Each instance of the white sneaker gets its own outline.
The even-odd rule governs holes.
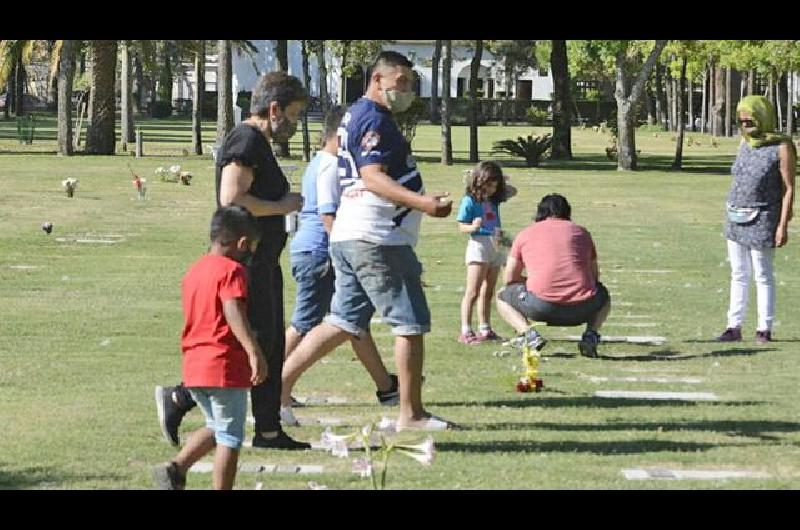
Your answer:
[[[300,424],[296,417],[294,416],[293,411],[291,406],[280,406],[280,418],[282,423],[286,425],[295,426],[300,426]]]

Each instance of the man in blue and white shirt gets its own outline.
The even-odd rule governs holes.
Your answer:
[[[392,118],[392,113],[406,111],[415,96],[411,90],[413,77],[411,62],[401,54],[387,51],[381,53],[373,65],[367,93],[348,109],[339,128],[338,170],[342,195],[330,239],[330,252],[336,272],[335,289],[330,312],[323,323],[312,330],[289,359],[289,363],[309,364],[322,357],[351,336],[362,337],[369,328],[369,323],[376,309],[380,312],[382,321],[390,325],[395,336],[395,359],[399,378],[400,408],[397,429],[443,430],[453,425],[426,412],[422,404],[421,389],[425,333],[430,332],[430,313],[421,283],[422,267],[413,250],[418,240],[422,212],[434,217],[448,217],[453,203],[443,195],[425,195],[421,176],[406,141]]]

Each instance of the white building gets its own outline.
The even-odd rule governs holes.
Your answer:
[[[278,69],[274,40],[252,40],[258,52],[252,57],[236,47],[232,53],[233,65],[233,92],[251,91],[259,75]],[[396,41],[383,47],[387,50],[394,50],[408,57],[414,64],[414,70],[420,77],[414,89],[420,97],[430,97],[432,78],[431,60],[434,52],[434,41]],[[517,76],[515,87],[511,87],[512,98],[530,100],[550,100],[553,89],[552,77],[546,69],[529,69]],[[503,97],[506,89],[502,61],[484,49],[479,72],[479,89],[487,99]],[[467,46],[452,46],[451,98],[468,95],[471,60],[473,52]],[[331,101],[341,101],[341,67],[340,60],[331,56],[330,51],[326,49],[326,60],[328,71],[328,94]],[[194,73],[189,66],[185,74],[174,81],[173,99],[191,99],[194,85]],[[300,41],[288,41],[289,73],[302,79],[302,57]],[[369,65],[362,66],[361,76],[352,76],[347,84],[346,102],[351,102],[363,93],[364,81]],[[205,79],[207,91],[216,91],[217,56],[210,54],[207,58]],[[317,55],[311,54],[309,58],[310,94],[316,98],[319,94]],[[441,94],[441,74],[439,80],[439,93]]]

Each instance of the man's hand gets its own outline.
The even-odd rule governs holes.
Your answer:
[[[440,194],[425,195],[422,211],[428,215],[434,217],[438,217],[440,218],[449,216],[452,210],[452,200],[448,199],[449,193]]]
[[[281,201],[285,207],[286,214],[287,213],[298,211],[302,208],[303,204],[303,198],[300,193],[292,192],[288,192],[281,200]]]
[[[268,375],[268,368],[263,355],[259,349],[252,355],[248,355],[251,371],[251,379],[250,381],[253,386],[257,385],[265,381]]]
[[[776,232],[775,239],[775,247],[781,247],[785,245],[788,241],[788,232],[787,227],[783,227],[779,226]]]
[[[481,227],[482,223],[482,219],[481,217],[478,217],[474,218],[471,225],[473,230],[473,231],[477,230]]]

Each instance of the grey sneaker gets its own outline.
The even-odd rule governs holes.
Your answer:
[[[578,345],[579,349],[581,355],[591,358],[597,358],[597,346],[600,341],[600,336],[596,331],[588,330],[583,333],[582,337]]]
[[[186,478],[179,470],[175,462],[167,462],[154,467],[152,472],[156,488],[160,490],[185,490]]]
[[[524,333],[512,338],[507,342],[510,346],[518,349],[522,349],[525,347],[529,347],[537,351],[541,351],[547,343],[547,341],[543,336],[533,329],[532,328]]]

